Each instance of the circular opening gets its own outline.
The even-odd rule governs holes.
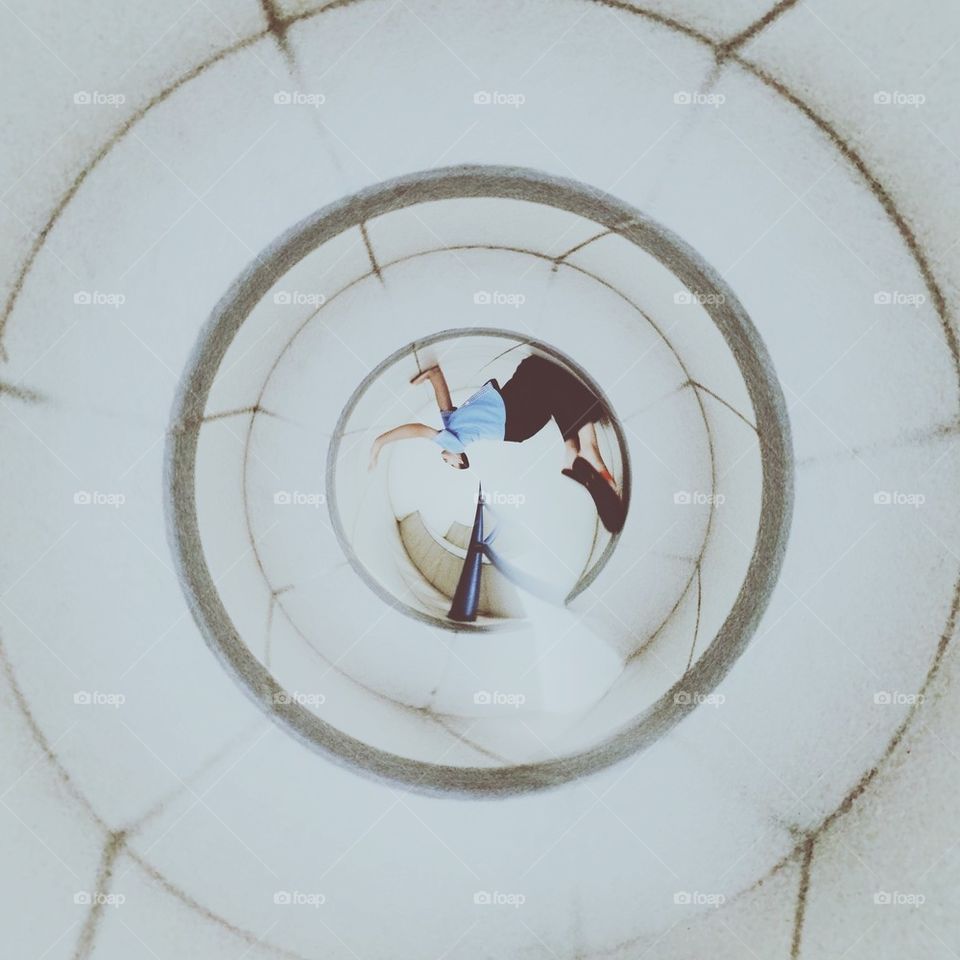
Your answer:
[[[373,392],[410,401],[403,416],[442,429],[443,421],[429,380],[415,387],[410,382],[425,370],[440,369],[457,407],[490,382],[505,390],[527,357],[542,358],[566,371],[603,402],[603,414],[592,422],[604,464],[608,464],[624,509],[629,505],[630,473],[625,434],[600,386],[583,369],[551,346],[515,331],[467,328],[440,332],[401,347],[369,373],[351,395],[338,420],[327,457],[326,486],[331,519],[343,552],[359,575],[381,599],[414,618],[452,630],[506,629],[530,614],[523,597],[529,593],[568,605],[597,578],[615,547],[619,533],[605,530],[589,493],[561,470],[568,464],[560,428],[553,418],[521,444],[483,440],[470,444],[467,469],[452,471],[440,454],[441,446],[429,443],[388,445],[378,464],[379,476],[365,476],[357,468],[357,456],[366,454],[370,434],[397,424],[396,402],[364,401]],[[490,554],[483,558],[478,617],[469,623],[449,616],[480,502]],[[384,550],[384,537],[396,527],[397,549]]]
[[[792,494],[792,463],[785,406],[764,349],[746,313],[723,281],[683,242],[635,210],[588,187],[523,170],[476,167],[431,171],[376,186],[308,217],[267,249],[222,299],[201,336],[177,397],[167,451],[167,502],[172,540],[183,585],[205,638],[231,672],[272,716],[314,747],[355,768],[424,790],[495,794],[543,788],[598,770],[652,743],[708,695],[749,641],[778,573],[788,529]],[[373,231],[395,213],[462,199],[490,198],[564,212],[657,268],[673,283],[673,305],[691,309],[666,328],[610,276],[630,261],[600,252],[601,266],[528,243],[494,243],[490,237],[433,246],[435,255],[463,259],[467,250],[491,257],[498,251],[540,260],[627,303],[676,357],[686,377],[674,391],[702,416],[709,455],[705,483],[684,483],[673,490],[673,504],[679,511],[702,508],[700,552],[679,558],[689,567],[682,597],[697,589],[697,628],[701,626],[699,592],[717,505],[716,450],[727,441],[704,411],[709,395],[742,420],[756,457],[755,483],[744,481],[753,546],[741,564],[712,564],[727,580],[723,600],[697,649],[697,632],[684,667],[651,680],[625,668],[664,627],[646,628],[640,644],[630,635],[615,676],[586,719],[568,709],[563,732],[544,753],[491,749],[467,736],[473,727],[446,723],[456,711],[422,706],[387,669],[379,678],[369,676],[375,659],[367,658],[361,685],[369,699],[353,701],[335,722],[276,679],[270,652],[252,652],[223,600],[228,585],[212,576],[207,559],[222,537],[203,537],[197,492],[210,458],[206,449],[231,395],[224,358],[242,337],[242,327],[281,279],[285,282],[311,252],[323,247],[334,264],[338,244],[352,233],[361,235],[370,263],[361,275],[345,276],[333,295],[317,297],[317,306],[267,362],[255,401],[242,391],[249,423],[243,470],[264,456],[250,456],[250,438],[278,423],[305,424],[277,409],[267,385],[280,362],[295,364],[314,352],[285,349],[319,312],[359,305],[372,291],[430,259],[426,249],[389,256],[390,230]],[[685,348],[718,335],[742,385],[742,403],[731,404],[725,391],[698,380],[686,367]],[[403,704],[409,739],[375,743],[375,713],[384,703]],[[430,724],[444,726],[454,745],[473,748],[443,763],[450,749],[428,751],[429,759],[409,755],[412,740],[425,737]],[[422,634],[401,649],[411,661],[451,647],[442,635]],[[327,497],[335,525],[345,488],[335,475],[344,456],[327,457]],[[353,397],[329,433],[334,447],[346,436],[344,416],[359,409],[362,397]],[[260,560],[260,574],[270,582],[272,610],[288,605],[283,582],[272,582]],[[340,665],[361,638],[328,632],[343,652],[332,661]],[[628,566],[617,578],[642,605],[647,584],[631,584]],[[304,302],[302,292],[275,291],[274,304]],[[628,444],[645,442],[629,425],[631,413],[621,412]],[[399,351],[428,342],[433,334],[402,340]],[[551,340],[524,337],[527,346],[553,351]],[[662,625],[676,618],[679,602],[662,610]],[[695,427],[678,421],[681,446]],[[642,352],[636,357],[637,375],[650,373]],[[540,626],[556,636],[559,626],[543,616]],[[480,708],[489,690],[474,690],[474,704]],[[590,593],[578,578],[571,593]],[[639,682],[648,683],[643,697],[633,696]],[[319,460],[304,458],[316,478]],[[331,377],[353,377],[353,372],[333,370]],[[258,538],[252,536],[249,552],[258,554]],[[341,566],[356,579],[348,556]],[[312,616],[313,629],[323,629],[323,619]],[[318,529],[319,519],[297,527]],[[642,514],[636,536],[643,538]]]

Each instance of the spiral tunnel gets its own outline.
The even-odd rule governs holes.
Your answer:
[[[776,576],[788,530],[792,485],[786,407],[759,337],[731,290],[691,249],[640,213],[576,185],[523,171],[475,167],[412,175],[317,212],[265,250],[222,300],[197,344],[174,408],[167,455],[169,525],[185,588],[208,641],[252,694],[312,743],[343,756],[331,740],[349,734],[348,760],[439,788],[513,791],[582,774],[651,742],[691,707],[691,691],[706,696],[746,644]],[[387,468],[370,472],[371,439],[397,421],[428,419],[409,384],[422,369],[441,364],[460,394],[496,375],[505,383],[525,355],[610,369],[609,344],[616,337],[626,364],[592,388],[607,409],[599,430],[628,505],[632,456],[643,462],[644,498],[618,536],[605,535],[589,496],[559,472],[560,437],[553,422],[530,443],[471,446],[472,470],[452,472],[424,442],[386,453]],[[487,564],[483,625],[513,624],[497,637],[466,630],[448,615],[468,545],[463,541],[485,486],[501,564]],[[579,251],[608,238],[602,265],[617,282],[581,265]],[[350,375],[376,345],[388,356],[355,387]],[[229,563],[244,535],[251,546],[221,585],[208,572]],[[246,411],[247,441],[237,448],[228,419],[232,410]],[[484,323],[500,321],[501,303],[525,330],[508,336]],[[521,272],[532,295],[504,292]],[[438,316],[463,325],[429,335]],[[478,224],[504,224],[499,244]],[[557,254],[556,235],[578,249]],[[371,591],[384,608],[371,618]],[[420,250],[425,235],[443,242]],[[297,489],[277,489],[282,477]]]
[[[99,40],[77,10],[55,21],[26,6],[0,14],[33,50],[10,50],[15,72],[30,78],[36,51],[59,51],[3,173],[33,190],[6,197],[2,400],[8,540],[3,586],[4,837],[29,866],[13,891],[30,906],[8,926],[18,956],[143,956],[623,958],[894,956],[918,942],[932,958],[960,951],[949,904],[958,860],[941,842],[957,781],[956,704],[958,350],[952,308],[957,268],[939,179],[957,179],[944,132],[957,59],[934,39],[960,18],[943,3],[913,21],[899,6],[865,23],[853,4],[653,2],[503,2],[214,0],[114,23],[131,56]],[[627,510],[623,530],[606,531],[586,490],[563,474],[563,441],[554,423],[523,444],[476,442],[468,470],[451,470],[429,440],[390,445],[371,466],[373,439],[402,422],[442,423],[429,385],[411,381],[439,364],[459,405],[491,378],[504,385],[530,355],[553,362],[603,398],[597,441]],[[450,617],[479,505],[486,540],[475,619]]]

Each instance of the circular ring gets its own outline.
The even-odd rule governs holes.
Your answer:
[[[631,472],[625,435],[608,397],[583,368],[560,351],[539,340],[497,328],[459,328],[439,332],[417,340],[398,349],[369,372],[348,399],[335,426],[327,457],[326,485],[331,523],[340,547],[356,573],[382,601],[405,615],[422,622],[449,630],[472,632],[489,632],[499,628],[494,625],[462,624],[448,620],[441,620],[400,601],[372,575],[356,554],[342,521],[337,494],[336,462],[346,425],[357,404],[369,387],[382,373],[416,349],[464,337],[498,337],[515,339],[517,344],[531,347],[572,371],[600,398],[611,415],[610,425],[620,451],[623,465],[622,497],[629,506],[631,490]],[[579,578],[565,598],[565,602],[570,603],[593,583],[613,554],[621,532],[611,535],[600,555]]]
[[[177,572],[195,620],[209,647],[248,694],[273,718],[309,746],[351,769],[428,793],[444,795],[502,796],[549,788],[605,768],[653,744],[696,706],[696,698],[675,696],[681,688],[707,694],[721,681],[750,641],[778,578],[788,537],[793,501],[793,457],[787,408],[766,349],[747,313],[723,279],[684,240],[629,205],[592,187],[524,168],[469,165],[419,172],[378,184],[315,212],[285,232],[238,277],[214,309],[195,346],[175,396],[165,451],[164,500],[168,532]],[[195,489],[196,452],[207,398],[223,358],[242,323],[276,281],[313,250],[335,236],[374,217],[420,203],[469,197],[492,197],[544,204],[593,221],[648,252],[699,298],[726,341],[745,382],[755,414],[762,471],[761,509],[755,546],[738,597],[712,642],[683,678],[638,717],[597,746],[578,753],[531,764],[486,768],[431,764],[379,750],[335,728],[289,696],[243,642],[221,600],[206,563],[198,525]]]

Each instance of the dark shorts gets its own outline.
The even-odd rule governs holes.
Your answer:
[[[555,420],[564,440],[574,437],[584,425],[601,419],[608,415],[603,402],[578,378],[561,366],[542,357],[534,355],[526,358],[520,363],[512,377],[499,389],[506,409],[505,441],[522,442],[539,432],[551,418]]]

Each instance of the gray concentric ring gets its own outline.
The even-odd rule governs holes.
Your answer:
[[[336,464],[347,423],[360,400],[370,387],[386,370],[418,349],[467,337],[497,337],[515,339],[517,346],[526,345],[574,372],[600,398],[611,413],[610,426],[617,443],[623,466],[622,497],[629,508],[632,486],[630,464],[625,434],[609,398],[584,368],[560,351],[540,340],[502,328],[460,328],[438,332],[397,349],[366,375],[347,401],[336,424],[327,454],[326,487],[331,524],[340,546],[354,570],[381,600],[409,617],[428,624],[456,632],[491,632],[499,627],[444,621],[422,612],[398,599],[373,576],[358,556],[351,543],[340,513],[336,474]],[[611,557],[621,536],[619,532],[612,535],[600,555],[583,573],[565,598],[568,603],[593,583]]]
[[[275,720],[314,749],[352,769],[430,793],[496,797],[551,787],[602,769],[650,745],[695,707],[694,697],[677,703],[674,694],[681,689],[707,693],[721,681],[750,641],[778,578],[788,538],[793,498],[793,458],[786,405],[766,349],[742,305],[721,277],[685,241],[622,201],[585,185],[528,169],[492,166],[460,166],[416,173],[375,185],[313,213],[278,238],[239,276],[215,308],[196,343],[175,396],[165,452],[165,506],[169,536],[177,572],[195,620],[209,647],[246,691]],[[242,640],[220,598],[207,566],[198,526],[194,476],[197,446],[207,398],[222,360],[244,320],[276,281],[311,251],[333,237],[376,216],[424,202],[466,197],[493,197],[545,204],[572,213],[608,228],[652,255],[701,299],[736,360],[751,398],[758,432],[762,470],[761,514],[753,554],[741,588],[728,616],[705,652],[681,680],[643,713],[596,748],[538,763],[495,768],[460,767],[427,763],[382,751],[339,731],[287,695]]]

